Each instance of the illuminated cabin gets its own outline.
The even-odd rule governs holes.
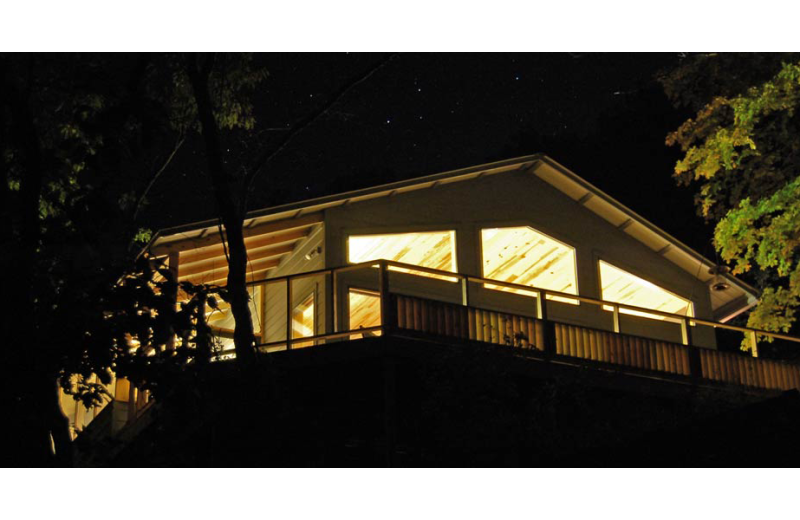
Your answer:
[[[716,329],[757,303],[757,291],[733,276],[713,273],[713,263],[547,156],[533,155],[252,212],[245,224],[252,309],[260,352],[269,353],[330,346],[380,335],[434,338],[442,342],[491,343],[536,360],[551,360],[692,384],[732,385],[769,390],[800,388],[800,374],[792,365],[717,350]],[[228,270],[216,220],[162,230],[149,245],[150,254],[164,259],[180,281],[225,285]],[[233,357],[233,318],[227,308],[207,312],[209,323],[218,334],[222,359]],[[754,341],[756,332],[732,327]]]

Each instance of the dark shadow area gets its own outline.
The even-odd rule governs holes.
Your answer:
[[[800,463],[794,443],[800,428],[797,393],[749,392],[728,387],[698,387],[667,381],[611,373],[516,356],[511,348],[491,346],[447,345],[401,338],[377,338],[271,355],[271,367],[255,379],[247,380],[230,364],[217,364],[195,385],[177,386],[168,397],[148,410],[138,433],[123,430],[117,439],[97,439],[82,446],[84,464],[120,466],[299,466],[303,467],[448,466],[791,466]]]

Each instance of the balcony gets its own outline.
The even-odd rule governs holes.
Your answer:
[[[514,349],[514,354],[553,363],[576,364],[602,370],[668,380],[693,385],[729,385],[771,391],[800,389],[800,367],[782,362],[758,357],[758,341],[767,337],[800,343],[800,338],[585,297],[395,262],[382,260],[258,281],[249,284],[259,351],[267,353],[310,348],[323,348],[327,345],[379,335],[433,339],[440,342],[487,343]],[[716,350],[717,330],[735,331],[750,343],[752,355]],[[208,311],[209,321],[222,342],[217,361],[234,357],[230,330],[216,326],[215,322],[230,321],[224,310]]]

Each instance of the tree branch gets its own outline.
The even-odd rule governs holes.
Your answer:
[[[173,149],[163,164],[153,175],[145,188],[138,198],[134,208],[133,221],[136,221],[144,200],[147,195],[157,180],[166,169],[182,146],[185,140],[185,136],[181,135],[175,145]]]
[[[241,203],[246,206],[247,195],[250,191],[254,180],[266,165],[276,156],[284,150],[293,139],[327,112],[352,90],[359,85],[366,81],[399,55],[391,54],[372,67],[364,74],[356,80],[345,85],[330,98],[328,102],[315,111],[302,118],[290,127],[287,134],[275,148],[266,151],[256,159],[244,179],[244,190]]]

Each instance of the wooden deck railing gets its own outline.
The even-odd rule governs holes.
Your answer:
[[[694,347],[653,339],[561,323],[547,323],[539,319],[490,310],[480,309],[403,295],[392,295],[393,307],[396,313],[398,329],[420,332],[436,336],[458,338],[536,350],[546,352],[546,327],[553,327],[556,356],[608,364],[642,371],[701,380],[774,390],[800,389],[800,367],[776,361],[750,357],[706,348]]]
[[[262,291],[271,284],[285,284],[286,302],[292,301],[292,284],[311,277],[324,277],[325,297],[332,305],[326,312],[325,322],[333,326],[313,336],[298,338],[287,337],[259,343],[260,350],[267,352],[318,345],[361,337],[373,333],[387,334],[397,329],[539,350],[548,356],[577,359],[634,370],[685,378],[689,380],[732,384],[775,390],[800,388],[800,367],[773,360],[758,358],[758,341],[766,338],[779,339],[800,344],[800,339],[792,336],[747,328],[582,296],[385,260],[362,263],[251,282],[248,286],[262,286]],[[382,324],[352,331],[340,323],[342,306],[339,293],[341,276],[359,270],[374,273],[381,308]],[[453,282],[454,290],[460,283],[461,304],[404,295],[390,284],[389,277],[395,274],[429,280]],[[534,317],[476,307],[471,301],[470,284],[485,288],[489,286],[531,297],[531,313]],[[549,318],[549,300],[570,302],[611,311],[610,331],[560,322]],[[752,357],[699,347],[692,341],[693,329],[723,329],[740,332],[749,344]],[[680,343],[628,334],[623,329],[622,314],[652,321],[654,325],[671,324],[680,327]],[[291,312],[285,312],[283,328],[289,337],[292,329]],[[269,319],[262,304],[262,324]]]

